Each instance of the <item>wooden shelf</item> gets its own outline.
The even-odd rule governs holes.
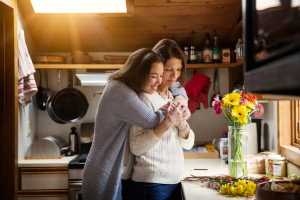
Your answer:
[[[207,64],[203,63],[195,64],[188,64],[187,67],[189,69],[200,69],[204,68],[202,69],[218,68],[233,68],[238,67],[243,65],[242,61],[237,63],[213,63]]]
[[[122,64],[35,64],[35,68],[38,69],[94,69],[113,70],[119,69],[124,65]],[[205,63],[197,64],[188,64],[187,67],[189,69],[201,69],[220,68],[232,68],[242,66],[242,62],[238,62],[240,63],[229,63],[227,64],[221,63],[203,64]]]
[[[298,96],[281,95],[273,94],[269,94],[255,93],[251,93],[254,94],[257,98],[259,100],[271,101],[288,100],[300,100],[300,97]]]
[[[35,69],[97,69],[110,70],[119,69],[124,65],[122,64],[33,64],[35,65]]]

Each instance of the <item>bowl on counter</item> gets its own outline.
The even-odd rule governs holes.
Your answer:
[[[300,198],[300,180],[288,181],[290,180],[286,180],[282,181],[274,181],[264,182],[260,184],[257,185],[256,196],[256,200],[299,200]]]

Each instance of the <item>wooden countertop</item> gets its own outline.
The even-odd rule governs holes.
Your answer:
[[[67,167],[70,161],[76,157],[78,155],[72,155],[74,156],[63,157],[59,159],[22,159],[18,160],[18,167]]]

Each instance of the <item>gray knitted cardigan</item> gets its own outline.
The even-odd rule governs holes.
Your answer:
[[[163,117],[162,113],[160,112],[155,113],[142,102],[136,93],[124,84],[118,81],[111,80],[107,85],[100,99],[98,110],[96,116],[95,129],[93,141],[84,169],[82,191],[84,200],[122,200],[121,189],[121,177],[123,162],[123,154],[124,146],[128,137],[129,128],[132,124],[146,128],[152,128],[156,126]],[[184,88],[174,89],[176,94],[181,94],[186,95]]]

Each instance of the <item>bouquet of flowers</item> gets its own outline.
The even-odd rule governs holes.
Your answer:
[[[241,90],[235,90],[232,92],[227,94],[222,98],[219,96],[215,96],[213,100],[212,105],[214,109],[217,114],[223,113],[230,127],[231,126],[240,127],[250,123],[252,117],[258,118],[259,117],[263,114],[263,106],[257,102],[256,96],[249,94],[246,93]]]
[[[247,148],[247,138],[248,136],[246,131],[245,126],[251,122],[251,117],[261,117],[263,113],[263,106],[257,102],[256,95],[248,94],[241,90],[235,90],[232,92],[227,94],[222,98],[219,96],[214,97],[212,104],[217,114],[223,113],[227,121],[229,126],[228,135],[228,150],[229,172],[231,176],[238,178],[238,177],[247,176],[247,164],[246,160]]]

